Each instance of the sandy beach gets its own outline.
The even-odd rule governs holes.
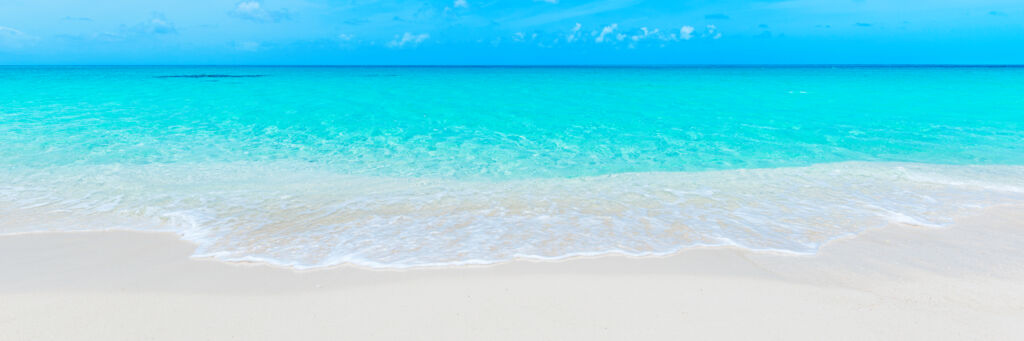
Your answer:
[[[297,271],[254,264],[233,264],[189,258],[194,246],[168,234],[124,232],[42,233],[0,237],[0,340],[363,339],[403,340],[412,339],[474,340],[485,339],[773,339],[838,340],[897,339],[908,340],[963,339],[1014,340],[1024,333],[1024,207],[999,207],[941,229],[894,225],[830,244],[814,257],[750,252],[726,248],[697,249],[662,258],[604,257],[553,262],[521,261],[493,266],[387,271],[341,267],[311,271]]]
[[[1024,1],[598,0],[479,1],[318,0],[148,1],[0,0],[0,341],[273,340],[512,340],[809,340],[991,340],[1024,341],[1024,36]]]

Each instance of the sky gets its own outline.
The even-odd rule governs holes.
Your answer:
[[[1,0],[0,5],[0,64],[72,64],[165,65],[169,64],[298,65],[531,65],[702,64],[1024,64],[1024,0],[511,0]]]

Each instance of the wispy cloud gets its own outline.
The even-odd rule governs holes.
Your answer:
[[[600,33],[595,40],[595,42],[600,43],[604,42],[607,35],[612,33],[618,26],[619,25],[614,23],[612,24],[604,27]]]
[[[705,29],[704,37],[717,40],[721,38],[722,37],[722,33],[718,31],[718,28],[714,25],[707,25]]]
[[[81,39],[89,39],[106,42],[121,42],[158,36],[178,34],[178,32],[174,23],[169,20],[161,13],[154,13],[150,19],[130,26],[124,25],[120,26],[117,31],[100,32],[85,36],[79,35]]]
[[[161,13],[154,13],[152,17],[148,20],[130,27],[126,27],[122,26],[122,37],[151,35],[158,35],[177,34],[177,29],[175,24],[170,21]],[[117,35],[113,35],[110,37],[114,37]]]
[[[177,29],[175,28],[174,24],[167,21],[163,17],[151,19],[147,25],[150,32],[156,34],[172,34],[177,33]]]
[[[650,30],[646,27],[641,27],[641,34],[633,35],[631,38],[632,41],[637,42],[652,36],[656,36],[659,35],[659,30],[656,28],[652,30]]]
[[[256,22],[278,22],[289,19],[290,15],[287,9],[271,10],[266,10],[259,1],[251,0],[239,2],[229,14],[235,17]]]
[[[468,8],[469,6],[467,0],[455,0],[453,4],[453,7],[458,8]]]
[[[706,39],[713,40],[722,38],[722,34],[715,25],[709,25],[699,30],[693,26],[685,25],[675,29],[662,29],[645,26],[641,27],[627,27],[620,23],[612,23],[600,26],[594,30],[584,30],[582,24],[577,23],[567,32],[558,32],[551,34],[546,34],[542,31],[530,34],[520,31],[512,34],[511,40],[519,42],[533,41],[542,47],[552,47],[560,43],[574,44],[587,43],[620,46],[624,44],[630,48],[635,48],[642,45],[664,47],[669,43],[685,41],[695,39]],[[478,40],[478,42],[485,42],[485,40]]]
[[[236,42],[234,45],[235,49],[239,51],[252,52],[260,51],[263,47],[261,43],[249,41],[243,42]]]
[[[0,48],[5,48],[16,49],[24,47],[25,44],[35,39],[35,38],[17,29],[0,25]]]
[[[413,34],[409,32],[405,32],[401,37],[397,36],[393,40],[388,43],[388,46],[394,48],[401,48],[407,45],[413,46],[418,45],[429,38],[429,34],[424,33],[420,34]]]
[[[0,26],[0,34],[2,34],[6,36],[17,36],[24,35],[24,33],[19,30],[13,28],[2,26]]]
[[[567,8],[562,10],[546,12],[524,18],[507,19],[499,20],[499,22],[506,22],[510,25],[516,27],[522,27],[540,25],[606,12],[621,9],[635,5],[640,0],[605,0]]]
[[[517,42],[535,41],[538,38],[539,34],[537,33],[528,34],[521,32],[516,32],[513,36],[513,40]]]
[[[580,23],[576,23],[574,27],[572,29],[570,34],[566,36],[566,41],[570,43],[576,41],[579,37],[582,26]]]

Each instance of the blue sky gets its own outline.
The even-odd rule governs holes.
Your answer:
[[[1018,0],[783,0],[426,0],[92,0],[0,0],[0,64],[538,64],[650,64],[917,63],[1024,64],[1024,1]]]

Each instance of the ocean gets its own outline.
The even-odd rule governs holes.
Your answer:
[[[303,269],[346,264],[377,269],[500,263],[517,259],[556,259],[589,254],[663,255],[694,247],[727,246],[770,252],[814,254],[831,241],[897,222],[933,229],[998,204],[1024,203],[1024,68],[935,66],[661,67],[0,67],[0,235],[39,232],[117,230],[174,232],[198,246],[194,256],[230,261],[252,261]]]

